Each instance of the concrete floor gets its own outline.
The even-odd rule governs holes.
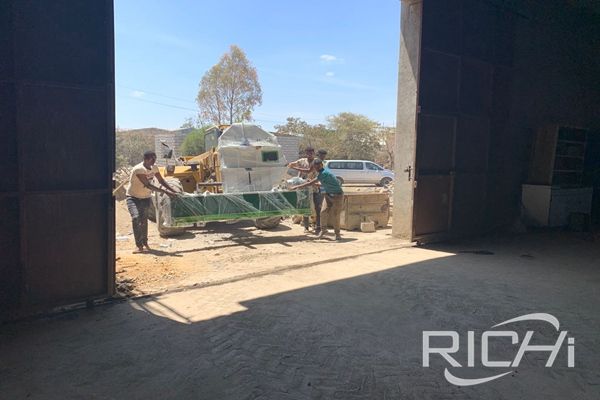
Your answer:
[[[326,262],[306,268],[278,272],[222,284],[66,314],[48,319],[0,327],[0,399],[155,399],[178,398],[211,399],[600,399],[600,246],[595,242],[569,235],[544,233],[512,237],[500,237],[451,245],[396,249],[331,263]],[[575,340],[575,368],[567,368],[566,346],[559,353],[553,368],[544,368],[548,354],[528,353],[512,374],[478,386],[456,387],[444,379],[445,360],[432,355],[430,368],[422,368],[422,330],[457,330],[461,335],[462,354],[455,357],[461,362],[466,361],[466,331],[476,330],[476,337],[495,324],[522,314],[541,312],[553,314]],[[536,331],[538,344],[555,342],[557,333],[550,325],[542,322],[523,322],[504,327],[517,331],[521,339],[527,329]],[[481,377],[508,371],[482,368],[477,352],[475,368],[449,368],[456,376]],[[512,359],[518,347],[501,340],[491,346],[493,359]]]

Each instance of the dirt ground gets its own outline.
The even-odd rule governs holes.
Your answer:
[[[117,201],[116,206],[116,260],[117,290],[122,294],[134,296],[205,285],[211,283],[255,275],[280,269],[284,270],[325,260],[335,260],[350,257],[370,251],[381,251],[399,247],[399,242],[391,239],[391,224],[372,233],[365,233],[357,231],[342,231],[343,241],[338,243],[331,240],[319,240],[312,234],[304,234],[302,225],[293,224],[290,218],[286,218],[278,228],[269,231],[256,229],[250,220],[233,223],[216,222],[208,224],[205,228],[190,231],[182,236],[167,239],[159,237],[155,222],[149,222],[149,244],[154,250],[143,254],[132,254],[135,247],[130,218],[124,201]],[[379,189],[371,187],[356,187],[348,190],[359,191],[371,191]]]
[[[156,273],[158,281],[142,280],[147,288],[213,280],[193,287],[0,327],[0,398],[5,399],[278,399],[396,399],[400,400],[481,399],[561,399],[596,400],[600,398],[599,350],[600,308],[600,246],[589,238],[562,232],[509,235],[424,247],[406,247],[388,236],[389,229],[373,234],[349,233],[347,243],[319,243],[306,240],[299,226],[283,226],[280,231],[264,234],[244,225],[228,233],[217,229],[175,242],[164,250],[169,256],[145,255],[138,259],[138,274],[152,268],[175,277],[169,280]],[[568,367],[565,345],[561,349],[552,368],[546,367],[547,353],[527,353],[517,368],[484,368],[477,350],[475,368],[466,368],[466,332],[476,331],[475,349],[481,349],[481,332],[509,318],[540,312],[553,314],[575,342],[575,367]],[[430,367],[423,367],[421,341],[423,330],[459,331],[462,343],[457,358],[464,368],[453,368],[440,356],[432,356]],[[554,344],[559,333],[548,323],[528,320],[506,328],[518,332],[519,344],[528,330],[533,330],[538,344]],[[479,378],[510,371],[509,375],[482,385],[457,387],[444,378],[447,367],[458,377]],[[492,346],[492,360],[513,360],[518,348],[508,340],[497,340]],[[185,268],[183,261],[193,259],[198,263]],[[131,250],[123,243],[122,256]],[[158,245],[170,242],[154,238]]]

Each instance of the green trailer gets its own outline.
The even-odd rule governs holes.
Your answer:
[[[172,236],[183,233],[186,229],[204,226],[207,222],[220,221],[253,220],[258,228],[267,229],[276,227],[283,216],[302,215],[310,215],[311,211],[309,198],[306,190],[298,191],[272,191],[266,192],[203,194],[186,194],[172,199],[165,196],[157,197],[158,227],[162,236]]]

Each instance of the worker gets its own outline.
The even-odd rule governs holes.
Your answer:
[[[323,196],[325,189],[321,187],[321,185],[317,184],[312,187],[312,203],[314,212],[315,224],[315,229],[314,233],[319,235],[321,228],[321,217],[320,213],[322,206],[322,202]],[[314,165],[310,162],[310,166],[306,168],[299,166],[292,167],[300,173],[305,174],[309,180],[313,179],[317,176],[318,172],[315,170]],[[324,161],[327,155],[327,151],[324,149],[319,149],[317,152],[317,157],[322,161]],[[308,223],[308,217],[304,217],[306,220],[306,226]]]
[[[134,236],[137,249],[134,253],[144,252],[144,248],[150,250],[148,243],[148,209],[152,206],[151,197],[153,191],[160,192],[172,197],[178,196],[176,192],[164,179],[155,164],[156,160],[156,153],[153,151],[146,151],[143,156],[143,161],[133,167],[126,192],[126,202],[128,210],[132,218],[132,223]],[[156,178],[160,184],[166,188],[166,190],[158,187],[153,184],[153,178]]]
[[[328,169],[324,168],[323,163],[320,158],[315,158],[312,164],[317,174],[315,178],[297,186],[292,187],[293,190],[312,186],[319,183],[324,190],[323,202],[320,215],[322,224],[321,230],[318,237],[321,238],[328,233],[327,228],[329,225],[333,225],[336,240],[341,240],[340,229],[340,216],[342,208],[343,198],[343,191],[341,186],[335,175]]]
[[[322,206],[323,197],[325,194],[325,189],[321,185],[317,185],[316,196],[313,193],[313,201],[315,205],[315,209],[317,210],[317,222],[318,228],[315,233],[319,234],[321,229],[321,220],[320,213]],[[328,152],[324,149],[319,149],[317,152],[317,156],[321,161],[325,161]],[[314,169],[314,165],[310,165],[313,167]],[[327,228],[327,224],[325,227]]]
[[[311,170],[311,165],[314,159],[314,148],[310,146],[307,146],[304,151],[306,156],[288,164],[288,167],[297,171],[298,171],[298,177],[307,180],[313,179],[316,177],[316,173]],[[320,232],[320,214],[314,201],[314,193],[318,191],[314,186],[309,189],[309,197],[311,205],[311,209],[315,218],[315,233]],[[310,227],[309,216],[303,216],[304,233],[310,233],[309,225]]]

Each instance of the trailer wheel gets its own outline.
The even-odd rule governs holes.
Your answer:
[[[280,223],[281,221],[281,217],[267,217],[265,218],[259,218],[255,220],[255,225],[258,229],[265,230],[273,229],[277,227]]]
[[[185,233],[186,229],[184,228],[172,227],[168,227],[164,226],[164,219],[162,214],[158,205],[167,200],[165,194],[161,193],[156,193],[153,197],[153,203],[154,207],[151,207],[154,214],[154,220],[157,225],[157,229],[161,237],[170,237],[179,236]],[[183,192],[183,188],[181,183],[178,179],[172,178],[166,178],[167,183],[177,192]],[[149,217],[150,219],[150,212]]]
[[[163,214],[158,213],[158,215],[157,228],[160,236],[163,237],[171,237],[183,235],[186,231],[186,229],[185,228],[169,227],[164,226],[164,221],[162,215]]]

